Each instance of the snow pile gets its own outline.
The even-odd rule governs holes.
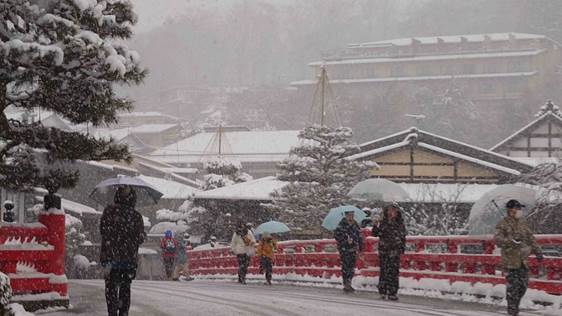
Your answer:
[[[86,257],[82,255],[78,254],[73,257],[73,259],[74,267],[80,270],[88,270],[92,264],[87,257]]]
[[[13,303],[8,306],[10,314],[7,315],[20,316],[34,316],[34,314],[28,312],[24,309],[22,305],[15,303]]]
[[[44,243],[38,243],[35,237],[30,238],[30,237],[21,238],[19,237],[9,237],[4,243],[0,245],[0,250],[19,250],[17,251],[26,250],[52,250],[54,246]]]
[[[21,262],[17,262],[16,269],[16,274],[27,273],[33,273],[37,272],[37,271],[33,263]]]

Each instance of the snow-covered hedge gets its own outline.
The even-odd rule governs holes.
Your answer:
[[[0,311],[1,311],[7,307],[11,298],[12,294],[10,283],[8,276],[0,272]]]

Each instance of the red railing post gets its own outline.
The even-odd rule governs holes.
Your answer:
[[[63,211],[59,211],[59,213],[53,213],[41,212],[39,216],[39,222],[47,227],[48,233],[46,237],[48,243],[55,248],[48,267],[49,271],[45,271],[54,275],[49,282],[53,291],[58,293],[62,296],[67,296],[68,288],[65,272],[65,216]]]

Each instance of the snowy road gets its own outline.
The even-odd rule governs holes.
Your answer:
[[[340,290],[324,288],[298,287],[281,285],[267,286],[258,284],[240,285],[236,283],[196,281],[188,282],[172,282],[134,281],[131,316],[176,315],[258,315],[262,316],[279,315],[338,315],[357,316],[362,315],[403,316],[480,316],[505,315],[501,307],[417,297],[402,297],[400,302],[381,301],[375,293],[359,293],[348,295],[342,294]],[[72,281],[70,285],[72,309],[67,311],[49,312],[43,314],[50,316],[77,315],[106,315],[103,293],[103,283],[99,281]],[[538,313],[522,313],[521,315],[541,315]]]

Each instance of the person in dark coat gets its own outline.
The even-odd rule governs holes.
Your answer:
[[[344,292],[353,292],[354,290],[351,285],[355,270],[357,256],[363,249],[363,243],[360,234],[360,228],[358,224],[354,219],[354,211],[350,211],[345,213],[345,216],[338,225],[334,233],[334,237],[337,243],[341,263],[342,275],[342,279],[344,287]]]
[[[105,270],[105,292],[109,316],[127,316],[130,305],[130,285],[136,274],[138,259],[138,248],[144,241],[146,236],[143,223],[142,215],[135,210],[136,198],[135,190],[128,186],[118,188],[114,198],[114,204],[107,206],[103,213],[100,221],[101,245],[100,261]]]
[[[506,204],[507,215],[497,224],[494,237],[497,246],[501,248],[502,266],[506,273],[506,291],[507,309],[508,315],[516,316],[519,315],[519,308],[520,302],[527,290],[528,282],[528,272],[529,268],[528,261],[528,257],[531,253],[535,254],[537,260],[542,262],[543,258],[542,249],[537,243],[532,232],[523,216],[522,208],[526,207],[516,200],[509,200]]]
[[[391,204],[384,209],[382,221],[375,219],[372,231],[373,237],[379,237],[378,250],[379,254],[380,272],[378,288],[379,293],[383,299],[398,300],[397,294],[399,287],[399,277],[400,255],[404,253],[405,249],[406,235],[406,230],[401,212],[397,204]]]

